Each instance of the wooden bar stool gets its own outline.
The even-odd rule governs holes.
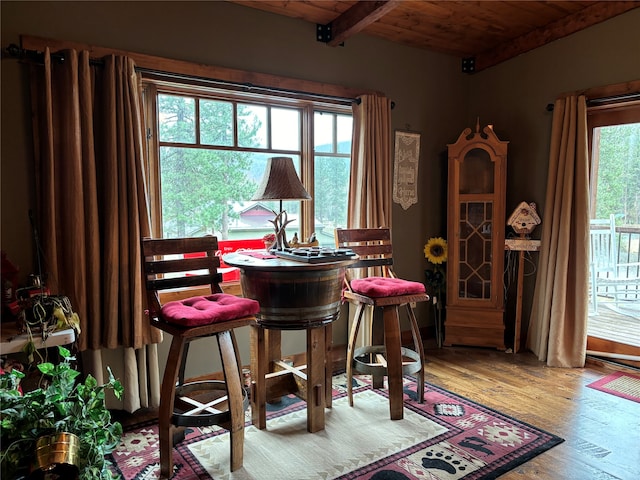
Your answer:
[[[217,270],[221,262],[215,254],[218,248],[217,237],[208,236],[196,238],[162,239],[142,239],[150,321],[155,326],[173,336],[161,387],[161,397],[159,411],[159,433],[161,478],[168,479],[173,475],[173,438],[183,433],[184,428],[217,425],[227,429],[230,433],[230,471],[238,470],[243,464],[245,411],[248,406],[248,397],[243,387],[241,364],[234,333],[235,328],[255,324],[255,314],[260,310],[258,301],[222,293],[220,286],[222,276]],[[225,381],[215,380],[184,383],[184,373],[189,344],[194,339],[216,336]],[[194,287],[205,286],[209,294],[161,304],[159,291]]]
[[[353,407],[352,379],[354,371],[372,376],[373,388],[382,388],[383,376],[387,376],[390,405],[390,416],[392,420],[403,418],[403,375],[415,374],[417,386],[417,398],[421,404],[424,400],[424,350],[416,318],[411,303],[429,300],[425,287],[422,283],[409,281],[397,278],[392,269],[393,261],[392,254],[391,233],[389,228],[376,229],[336,229],[335,234],[337,248],[351,248],[361,259],[350,266],[350,272],[354,269],[364,269],[368,277],[356,279],[347,272],[343,297],[356,306],[355,318],[350,332],[347,354],[346,371],[349,403]],[[384,345],[368,345],[356,349],[357,339],[365,311],[370,308],[375,312],[381,313],[384,325]],[[413,340],[413,349],[402,347],[399,311],[399,306],[405,306],[410,322]]]

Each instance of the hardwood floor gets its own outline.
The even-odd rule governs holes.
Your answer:
[[[512,354],[484,349],[466,348],[443,348],[427,350],[426,381],[444,388],[555,434],[565,439],[563,443],[505,474],[499,479],[582,480],[636,480],[640,478],[640,404],[589,388],[588,384],[620,368],[606,362],[590,363],[583,369],[550,368],[538,361],[534,355],[528,352]],[[639,374],[638,370],[626,369]]]
[[[640,404],[589,388],[588,384],[618,369],[640,374],[640,370],[629,368],[604,361],[589,362],[585,368],[577,369],[549,368],[528,351],[512,354],[489,349],[462,347],[429,348],[426,344],[425,380],[446,389],[564,438],[564,442],[500,477],[504,480],[640,480]],[[125,425],[154,417],[154,411],[140,411],[133,414],[115,414]],[[344,369],[345,347],[334,346],[333,355],[335,370]],[[293,358],[296,364],[304,361],[302,356]]]

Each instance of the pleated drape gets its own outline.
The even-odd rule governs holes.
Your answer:
[[[565,367],[584,367],[586,354],[588,294],[589,202],[589,173],[586,101],[585,96],[569,96],[556,100],[554,110],[545,209],[542,226],[542,244],[527,341],[527,345],[539,358],[550,366]]]
[[[388,98],[378,95],[362,95],[359,104],[353,105],[353,135],[347,223],[348,228],[368,228],[391,227],[392,199],[391,125],[391,103]],[[367,308],[366,320],[361,326],[356,346],[372,345],[373,332],[372,326],[373,316],[373,308]],[[350,273],[353,279],[367,275],[366,269],[353,269]],[[353,318],[355,307],[349,302],[349,317]],[[383,272],[380,270],[372,273],[378,275]]]
[[[125,57],[107,56],[97,65],[91,64],[88,52],[64,51],[64,62],[58,62],[47,49],[43,66],[32,66],[32,96],[34,107],[34,129],[36,172],[37,214],[47,283],[53,291],[68,296],[80,318],[82,330],[78,342],[80,351],[123,348],[132,350],[122,354],[125,371],[157,370],[156,343],[162,340],[161,332],[151,327],[145,316],[144,291],[140,238],[150,234],[150,228],[144,176],[145,153],[139,78],[133,61]],[[136,374],[124,379],[126,408],[131,411],[141,406],[152,406],[159,397],[159,386]],[[101,356],[94,353],[91,372],[99,380],[102,374]],[[142,357],[146,365],[128,365]],[[158,379],[157,372],[150,372],[147,378]],[[146,348],[144,355],[133,353]],[[141,390],[145,398],[135,398]]]
[[[353,105],[353,122],[352,163],[349,192],[347,224],[349,228],[368,228],[391,227],[392,193],[391,132],[391,103],[388,98],[378,95],[362,95],[359,104]]]

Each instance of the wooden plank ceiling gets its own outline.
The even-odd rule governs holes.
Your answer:
[[[463,59],[463,69],[469,73],[479,71],[640,6],[640,1],[435,1],[409,0],[365,1],[241,0],[230,0],[233,3],[310,22],[318,26],[318,33],[327,44],[334,47],[344,43],[348,47],[348,40],[355,35],[364,34],[383,38],[389,41],[417,48],[453,55]]]

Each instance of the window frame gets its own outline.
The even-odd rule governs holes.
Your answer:
[[[315,187],[314,168],[316,156],[352,156],[333,152],[314,152],[314,113],[320,112],[353,117],[352,99],[315,99],[303,93],[283,92],[264,93],[247,91],[247,87],[231,86],[227,88],[213,87],[192,82],[182,83],[143,77],[142,82],[144,112],[147,144],[147,180],[149,199],[149,213],[151,221],[151,230],[154,236],[162,236],[161,184],[159,155],[161,143],[159,137],[158,103],[157,99],[160,94],[170,94],[240,103],[260,104],[273,107],[287,107],[299,109],[301,113],[300,138],[300,179],[312,198],[310,201],[300,202],[300,238],[306,238],[315,230]],[[241,150],[253,152],[264,152],[263,148],[226,147],[215,146],[216,149]],[[275,156],[280,155],[292,155],[290,150],[270,148],[266,149]],[[190,147],[194,145],[176,143],[175,146]],[[333,138],[335,148],[338,139]]]
[[[587,92],[587,121],[589,172],[590,189],[589,218],[596,218],[598,177],[599,169],[599,148],[594,148],[595,143],[599,145],[599,127],[636,123],[640,122],[640,82],[635,82],[631,85],[614,86]],[[610,339],[591,335],[592,332],[587,323],[587,354],[595,357],[604,356],[618,363],[627,364],[637,366],[638,362],[629,359],[629,357],[637,356],[638,347]],[[594,321],[587,318],[587,322]]]

